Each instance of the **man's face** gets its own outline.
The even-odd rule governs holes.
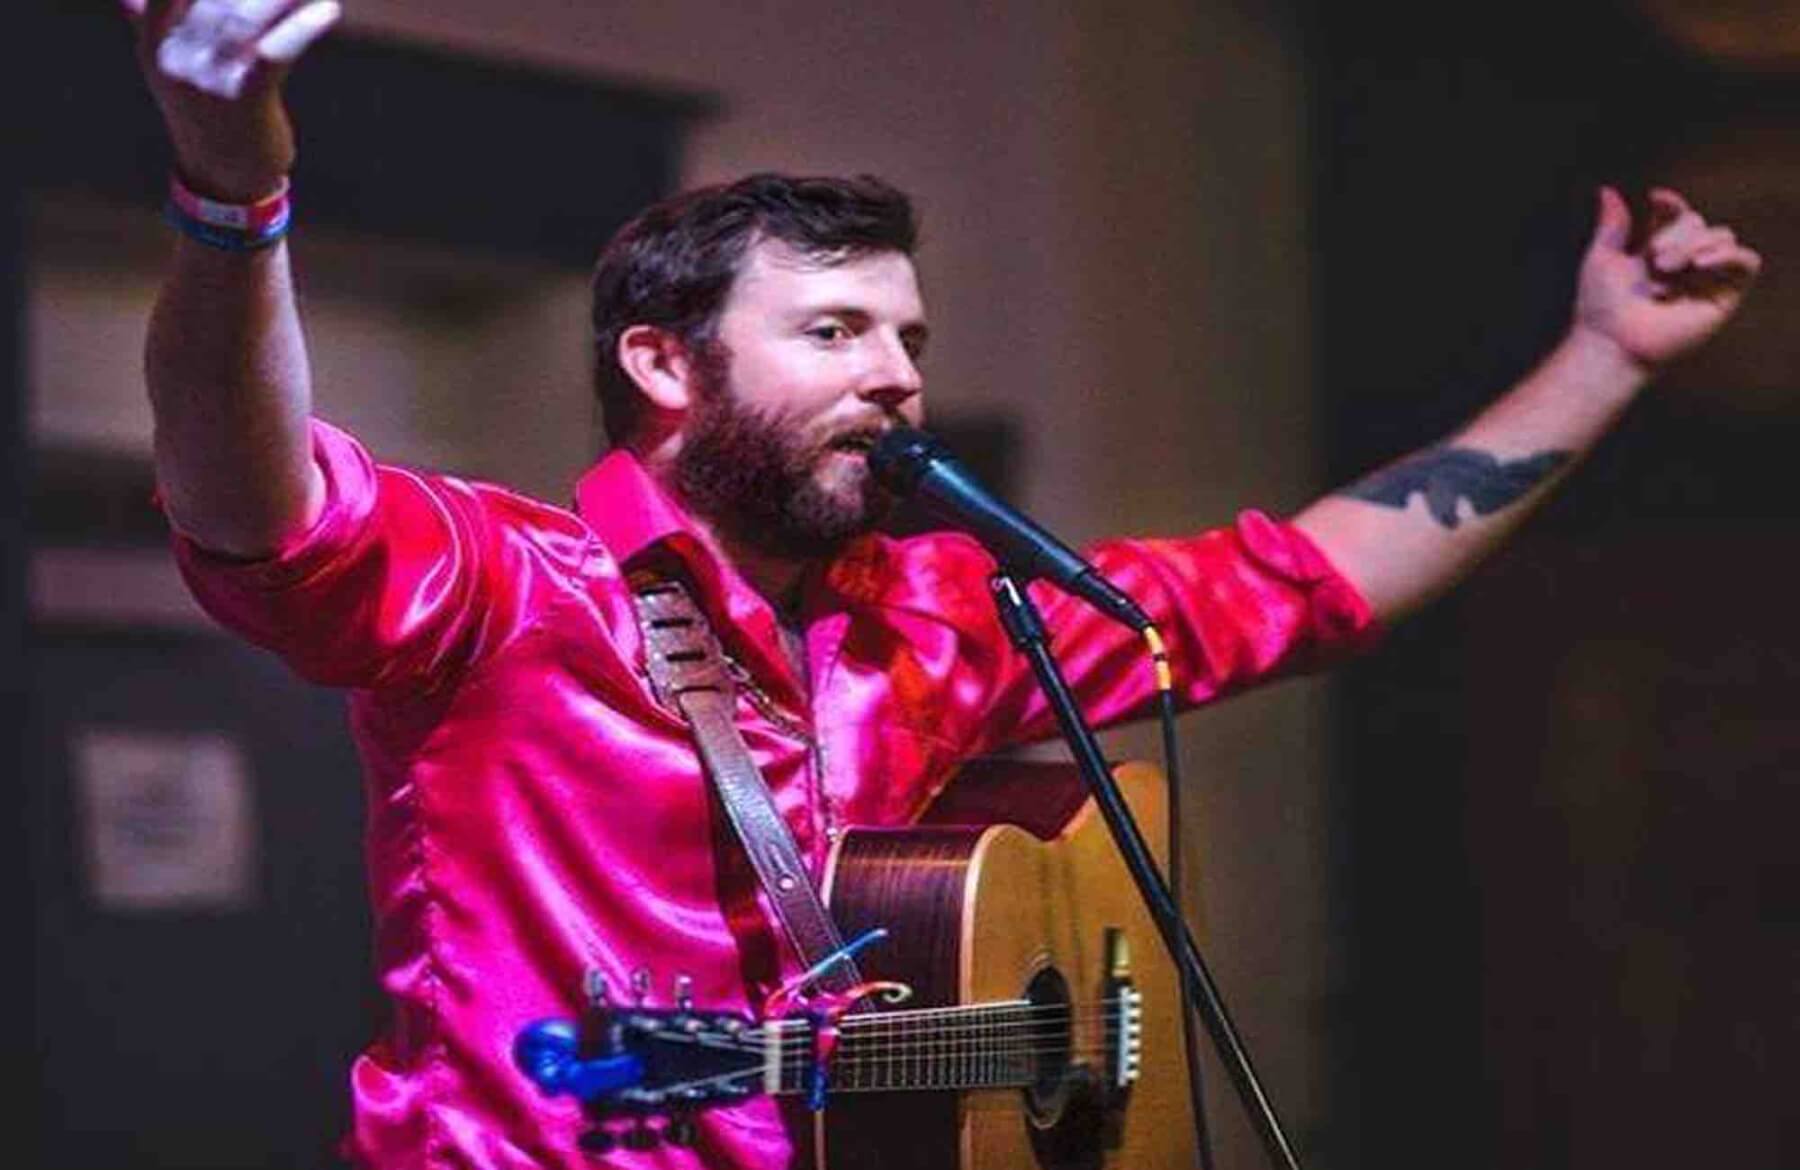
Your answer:
[[[751,247],[722,309],[714,348],[697,357],[696,394],[675,465],[676,485],[690,505],[735,539],[779,556],[825,556],[878,521],[890,502],[869,476],[865,454],[875,435],[892,426],[922,422],[922,380],[917,364],[928,334],[912,261],[897,253],[875,253],[825,265],[773,240]]]

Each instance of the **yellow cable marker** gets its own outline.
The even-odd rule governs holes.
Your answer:
[[[1172,671],[1169,664],[1166,646],[1158,630],[1153,626],[1146,626],[1141,633],[1148,646],[1156,677],[1156,684],[1159,692],[1171,692],[1173,688]]]

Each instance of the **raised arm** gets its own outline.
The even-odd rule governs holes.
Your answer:
[[[166,505],[177,528],[210,550],[243,558],[267,554],[287,535],[304,530],[318,514],[324,489],[309,449],[310,374],[284,242],[248,251],[227,250],[179,235],[170,269],[153,312],[146,350],[146,376],[155,420],[154,465]],[[339,15],[333,0],[121,0],[137,29],[140,63],[171,137],[179,179],[195,194],[227,204],[253,204],[282,188],[294,158],[294,141],[279,89],[286,69]]]
[[[1389,623],[1405,616],[1458,581],[1514,529],[1610,428],[1658,369],[1709,338],[1733,313],[1762,264],[1758,254],[1739,243],[1729,228],[1710,226],[1677,193],[1658,189],[1649,196],[1661,224],[1641,249],[1630,249],[1631,215],[1618,191],[1602,188],[1596,232],[1582,263],[1571,329],[1558,346],[1528,375],[1449,440],[1410,455],[1311,505],[1294,519]]]

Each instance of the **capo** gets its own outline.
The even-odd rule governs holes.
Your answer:
[[[811,1047],[806,1086],[807,1107],[815,1112],[823,1109],[829,1083],[829,1068],[840,1038],[838,1021],[862,1000],[878,995],[891,1005],[908,1001],[914,992],[909,985],[895,981],[875,980],[861,982],[842,992],[825,991],[817,986],[818,979],[840,961],[848,960],[864,948],[887,937],[890,931],[878,926],[864,933],[776,989],[763,1004],[764,1019],[807,1018],[811,1024]]]

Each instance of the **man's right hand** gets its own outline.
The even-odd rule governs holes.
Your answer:
[[[291,126],[280,96],[281,82],[291,64],[341,17],[338,0],[119,0],[136,27],[140,65],[166,123],[183,182],[202,195],[232,203],[252,203],[274,193],[293,165],[295,149]]]

